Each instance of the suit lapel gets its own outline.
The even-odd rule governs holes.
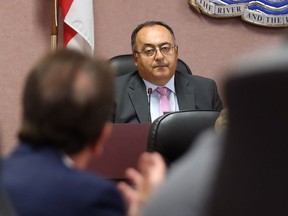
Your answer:
[[[185,77],[185,76],[178,72],[176,72],[175,75],[175,86],[177,97],[179,108],[180,110],[195,109],[195,99],[194,88],[191,83],[190,80]]]
[[[146,89],[145,85],[143,81],[139,75],[137,74],[134,79],[131,80],[129,84],[129,88],[128,93],[132,104],[135,110],[137,116],[140,122],[141,123],[150,121],[149,120],[149,113],[147,95],[145,89]]]

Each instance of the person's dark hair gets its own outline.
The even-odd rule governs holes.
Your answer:
[[[158,25],[165,27],[167,29],[168,29],[172,36],[175,44],[176,44],[176,39],[173,31],[171,27],[165,23],[161,21],[148,21],[138,25],[134,30],[131,35],[131,44],[132,52],[133,52],[137,51],[136,38],[139,31],[143,28],[149,26],[149,27],[153,26]]]
[[[95,143],[99,137],[104,125],[108,120],[111,114],[114,100],[114,77],[107,63],[103,61],[93,59],[77,51],[64,49],[66,50],[59,50],[44,57],[32,70],[27,78],[24,90],[23,99],[23,109],[24,107],[23,120],[19,134],[20,140],[28,143],[36,147],[46,145],[66,153],[75,153],[80,151],[86,145]]]

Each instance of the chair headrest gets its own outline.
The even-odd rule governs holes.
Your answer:
[[[172,112],[162,116],[157,119],[153,122],[150,130],[148,136],[147,151],[157,151],[162,154],[166,161],[168,165],[169,165],[176,160],[185,153],[195,139],[203,130],[213,126],[220,112],[219,111],[193,110],[183,110],[185,111]]]
[[[231,126],[230,129],[232,133],[245,133],[253,137],[258,136],[258,139],[265,136],[267,139],[269,135],[274,137],[274,133],[280,135],[280,131],[285,134],[284,128],[288,129],[288,87],[287,83],[288,77],[288,48],[286,55],[272,59],[271,58],[267,59],[263,58],[260,62],[251,63],[247,63],[234,69],[230,74],[232,74],[226,79],[225,92],[226,101],[229,108],[228,117]]]

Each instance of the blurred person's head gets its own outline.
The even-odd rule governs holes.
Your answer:
[[[103,130],[108,123],[107,122],[112,110],[114,95],[114,83],[113,76],[107,64],[103,61],[93,59],[74,50],[59,50],[46,56],[34,66],[27,78],[22,101],[23,105],[23,119],[19,134],[20,140],[28,143],[35,147],[38,147],[47,145],[67,154],[73,154],[79,152],[87,145],[94,145],[101,137]]]
[[[177,64],[178,54],[178,46],[176,45],[176,41],[174,33],[171,27],[164,23],[159,21],[148,21],[141,24],[136,27],[131,36],[131,44],[134,60],[140,76],[144,79],[156,85],[162,86],[166,84],[172,77],[175,73]]]

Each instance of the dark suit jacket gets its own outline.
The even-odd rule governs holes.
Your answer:
[[[3,185],[16,211],[19,216],[87,216],[91,215],[115,216],[120,216],[125,215],[124,204],[122,197],[113,183],[98,176],[82,171],[75,170],[64,165],[60,154],[47,147],[42,148],[35,150],[28,145],[22,143],[10,157],[5,160],[3,166]]]
[[[146,123],[150,121],[148,103],[145,85],[137,70],[136,72],[127,74],[117,77],[116,84],[116,103],[115,112],[113,118],[113,123]],[[203,77],[176,72],[175,75],[175,89],[180,110],[222,110],[222,103],[217,90],[216,84],[213,80]]]

